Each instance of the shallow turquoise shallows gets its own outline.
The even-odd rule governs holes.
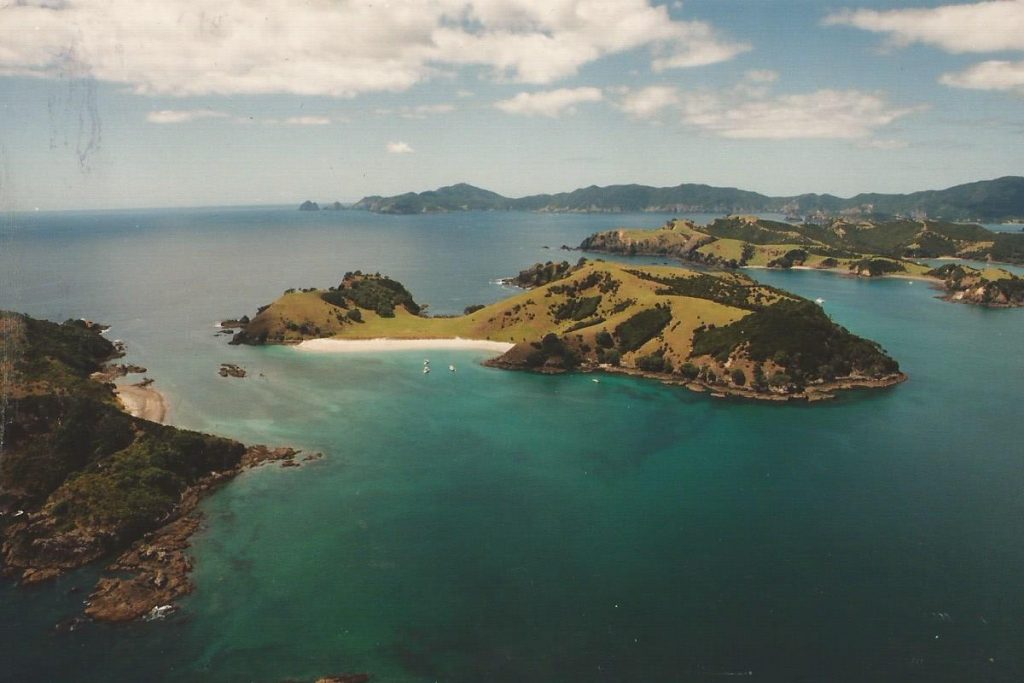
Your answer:
[[[327,456],[298,469],[264,468],[245,474],[204,503],[205,528],[194,540],[196,590],[168,622],[114,627],[95,625],[56,636],[51,626],[77,609],[97,571],[93,567],[36,590],[0,583],[0,681],[307,681],[323,673],[372,672],[376,681],[1024,681],[1024,355],[1024,312],[944,303],[925,282],[867,281],[821,273],[750,271],[750,275],[813,299],[848,329],[881,342],[912,378],[904,385],[809,407],[724,402],[639,379],[579,376],[544,377],[487,369],[480,351],[323,355],[282,348],[230,348],[213,323],[254,310],[288,287],[336,285],[346,270],[382,271],[400,280],[437,314],[509,295],[495,280],[540,260],[580,257],[557,249],[606,227],[659,225],[667,216],[551,216],[505,213],[391,217],[349,212],[308,214],[281,208],[30,215],[9,218],[0,230],[0,306],[51,318],[88,317],[106,322],[171,399],[173,423],[264,444],[298,446]],[[220,362],[238,363],[250,372],[244,380],[216,376]],[[424,356],[437,371],[422,375]]]

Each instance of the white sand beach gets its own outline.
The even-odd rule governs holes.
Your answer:
[[[127,412],[133,416],[159,423],[163,423],[167,413],[167,402],[162,393],[150,386],[128,385],[116,385],[116,391],[118,398]]]
[[[400,339],[384,338],[356,340],[350,339],[323,338],[303,341],[294,347],[303,351],[335,353],[351,353],[440,349],[445,350],[479,350],[492,351],[498,354],[508,351],[514,344],[506,342],[457,338],[439,339]]]

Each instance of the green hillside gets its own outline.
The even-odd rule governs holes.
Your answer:
[[[439,339],[456,337],[507,342],[514,346],[491,364],[503,368],[551,372],[601,369],[630,372],[752,398],[808,398],[851,386],[883,386],[903,380],[897,363],[872,342],[859,338],[832,322],[816,304],[755,281],[739,273],[705,273],[676,267],[654,266],[635,267],[585,259],[578,264],[538,264],[520,274],[531,288],[502,301],[483,307],[470,307],[463,316],[425,318],[400,284],[378,274],[348,273],[338,286],[327,289],[291,290],[259,311],[235,337],[233,344],[294,343],[313,338],[362,339]],[[359,299],[354,293],[368,287],[395,294],[396,298],[381,305]]]

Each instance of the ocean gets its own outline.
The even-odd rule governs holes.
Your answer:
[[[538,261],[580,258],[558,249],[612,226],[655,227],[670,216],[499,213],[405,216],[251,208],[17,214],[0,221],[0,307],[57,320],[84,317],[106,323],[171,400],[170,423],[258,443],[324,452],[325,458],[294,470],[268,466],[245,474],[204,502],[205,523],[193,544],[196,590],[166,622],[113,626],[97,624],[59,635],[52,625],[77,611],[99,569],[92,567],[29,591],[0,582],[0,681],[285,681],[343,672],[371,672],[375,681],[1018,681],[1024,679],[1024,448],[1016,416],[1022,407],[1024,310],[991,310],[943,302],[925,282],[868,281],[815,272],[748,271],[753,277],[813,299],[851,331],[881,342],[911,377],[904,385],[815,405],[761,405],[724,401],[629,377],[539,376],[484,368],[480,351],[431,351],[433,366],[457,365],[458,372],[420,373],[424,352],[346,355],[306,354],[290,348],[229,347],[215,321],[252,312],[290,287],[334,285],[350,270],[379,271],[400,280],[431,313],[446,314],[511,294],[496,281]],[[216,375],[222,362],[238,363],[250,372],[244,380]]]

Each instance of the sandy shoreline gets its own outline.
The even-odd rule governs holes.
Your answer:
[[[322,338],[303,341],[294,347],[300,350],[312,352],[347,353],[424,350],[477,350],[492,351],[498,354],[504,353],[513,347],[512,343],[495,341],[458,338],[436,339],[398,339],[388,338],[366,339],[344,339]]]
[[[128,385],[116,385],[116,391],[117,395],[125,410],[133,416],[159,423],[163,423],[167,414],[167,402],[163,394],[150,386]]]

